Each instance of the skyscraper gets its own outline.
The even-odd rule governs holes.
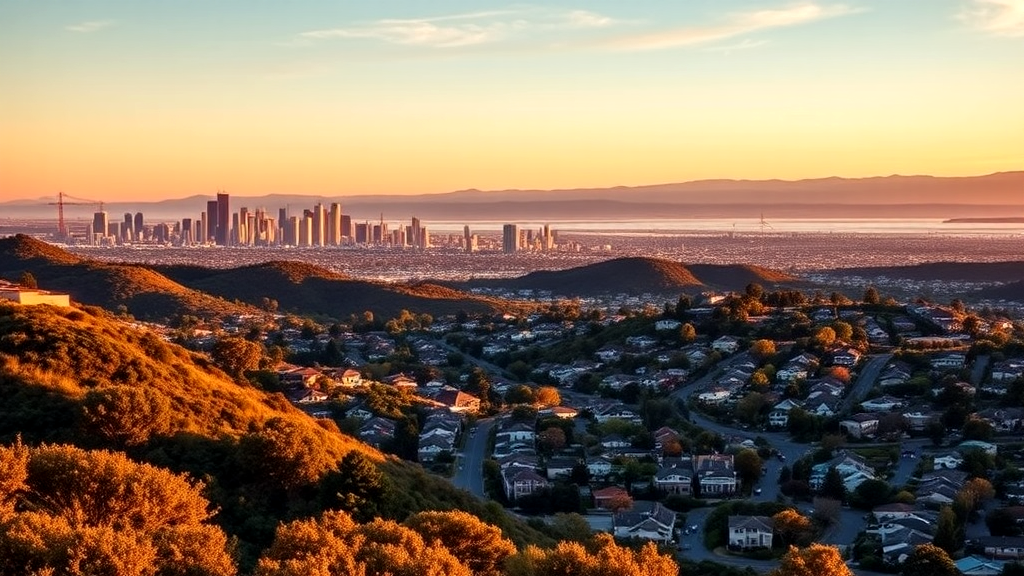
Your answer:
[[[216,231],[216,242],[220,245],[228,245],[230,238],[230,219],[229,196],[227,193],[218,193],[216,202],[217,206]]]
[[[312,236],[311,243],[315,246],[324,246],[326,242],[326,212],[322,203],[317,203],[314,207],[312,214]]]
[[[355,232],[351,216],[350,215],[342,214],[341,219],[341,238],[348,238],[349,243],[354,242]]]
[[[520,248],[520,235],[518,227],[516,224],[505,224],[503,227],[503,252],[507,254],[517,252]]]
[[[413,217],[411,220],[411,229],[409,233],[410,239],[412,246],[418,248],[422,247],[420,244],[420,240],[421,232],[420,234],[421,223],[419,218]]]
[[[193,244],[193,232],[194,228],[192,218],[183,218],[181,222],[181,232],[179,240],[182,246],[189,246]]]
[[[108,214],[104,211],[94,213],[92,232],[94,236],[99,235],[97,236],[105,237],[108,233]]]
[[[124,240],[130,242],[135,240],[135,234],[133,221],[133,217],[131,213],[124,213],[124,223],[121,228],[122,235]]]
[[[470,228],[467,224],[464,227],[464,245],[466,253],[471,253],[475,251],[476,247],[472,237]]]
[[[333,246],[337,246],[341,244],[342,238],[342,212],[340,203],[331,203],[328,222],[327,244]]]
[[[219,213],[220,205],[218,201],[207,201],[206,222],[206,237],[202,239],[202,243],[208,243],[212,238],[214,242],[219,242],[219,232],[218,228],[220,221]],[[225,228],[227,225],[226,220],[227,218],[225,214]]]
[[[133,227],[137,240],[142,240],[144,236],[144,217],[142,212],[137,212],[134,216],[134,227]]]

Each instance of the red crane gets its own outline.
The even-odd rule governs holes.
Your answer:
[[[64,217],[64,205],[85,206],[98,205],[99,211],[103,211],[103,202],[73,197],[62,192],[59,192],[57,202],[48,203],[48,205],[56,205],[58,208],[58,239],[65,240],[70,237]],[[72,201],[65,201],[65,198],[71,199]]]

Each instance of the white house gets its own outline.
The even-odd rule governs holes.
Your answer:
[[[774,522],[771,517],[761,516],[737,516],[728,516],[728,544],[730,548],[748,549],[765,548],[772,548]]]
[[[721,353],[728,354],[736,352],[739,348],[739,343],[737,339],[731,336],[726,335],[720,337],[712,342],[712,349]]]
[[[616,538],[639,538],[667,543],[672,541],[674,525],[676,521],[676,513],[663,506],[658,502],[636,501],[631,510],[616,513],[613,518],[613,533]]]
[[[868,413],[861,413],[852,415],[848,418],[839,422],[840,429],[852,438],[858,439],[865,438],[870,438],[874,436],[877,430],[879,423],[879,419],[877,415]]]
[[[682,324],[680,321],[672,319],[663,319],[655,322],[655,329],[659,331],[668,331],[675,330],[680,328]]]

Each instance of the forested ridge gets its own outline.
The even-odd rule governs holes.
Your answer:
[[[485,504],[414,465],[393,459],[341,433],[333,421],[313,419],[293,408],[284,398],[232,380],[202,355],[185,350],[97,308],[0,306],[0,574],[115,574],[120,575],[325,574],[676,574],[678,565],[651,545],[637,550],[619,546],[606,537],[560,543],[514,519],[493,503]]]

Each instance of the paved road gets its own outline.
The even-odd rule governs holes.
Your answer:
[[[982,382],[987,367],[991,357],[987,355],[978,355],[975,359],[971,374],[971,384],[978,387]]]
[[[483,479],[482,464],[487,455],[487,447],[490,431],[494,424],[494,420],[489,418],[479,420],[474,427],[466,431],[468,435],[463,452],[457,459],[458,468],[452,481],[457,487],[462,488],[481,498],[486,498]]]
[[[856,380],[853,386],[849,391],[841,406],[840,412],[848,412],[855,405],[863,400],[863,399],[873,386],[885,365],[891,360],[893,354],[880,354],[876,355],[870,355],[862,367]]]

